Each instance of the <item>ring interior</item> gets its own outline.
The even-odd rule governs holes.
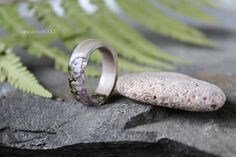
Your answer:
[[[103,59],[102,68],[102,74],[99,81],[98,85],[92,97],[92,99],[94,99],[98,102],[97,97],[105,99],[109,96],[115,85],[116,79],[117,70],[115,57],[111,50],[110,50],[106,47],[100,47],[98,49],[102,55]],[[105,100],[100,100],[103,101]]]

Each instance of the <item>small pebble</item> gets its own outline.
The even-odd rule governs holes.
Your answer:
[[[128,74],[123,76],[118,79],[116,87],[119,93],[127,97],[141,102],[146,103],[153,105],[166,107],[184,110],[190,111],[201,112],[208,112],[217,110],[223,106],[226,100],[226,96],[220,88],[213,84],[200,80],[193,78],[183,74],[170,72],[148,72],[146,73]]]

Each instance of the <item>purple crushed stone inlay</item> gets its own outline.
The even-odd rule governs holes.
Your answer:
[[[79,97],[80,101],[88,105],[92,105],[93,103],[90,98],[88,93],[85,87],[84,74],[85,76],[85,67],[87,63],[83,58],[77,58],[77,59],[73,61],[71,69],[72,71],[71,77],[75,80],[75,85],[71,83],[71,86],[77,90],[73,93],[75,94]],[[74,86],[76,87],[73,87]]]

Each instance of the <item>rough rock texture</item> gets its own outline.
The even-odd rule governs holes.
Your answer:
[[[96,108],[84,106],[74,100],[69,91],[66,75],[52,68],[53,63],[46,59],[40,60],[30,56],[24,57],[23,61],[37,77],[42,84],[55,94],[55,99],[45,99],[20,92],[4,84],[0,86],[0,157],[8,156],[51,156],[87,156],[98,156],[103,153],[106,156],[126,156],[134,154],[138,155],[146,152],[145,156],[172,156],[176,157],[189,156],[211,156],[209,153],[228,157],[232,157],[236,156],[236,70],[236,64],[235,60],[236,56],[236,34],[232,32],[227,33],[223,30],[205,30],[208,36],[220,43],[218,48],[213,49],[196,47],[189,45],[183,45],[161,38],[161,39],[151,33],[147,33],[147,37],[160,45],[169,52],[193,62],[191,65],[179,65],[177,71],[204,80],[214,83],[224,91],[227,97],[227,102],[222,108],[214,112],[206,113],[196,113],[147,105],[139,103],[118,95],[114,95],[110,100],[109,104]],[[95,87],[96,80],[87,80],[91,88]],[[152,142],[152,150],[145,146],[148,142]],[[28,148],[31,150],[20,150],[15,148]],[[43,150],[41,149],[57,148],[52,150]],[[30,149],[40,149],[35,152]],[[195,151],[192,151],[192,147],[196,147]],[[167,138],[171,140],[163,140],[163,138]],[[100,142],[94,145],[90,143]],[[208,152],[202,155],[202,151]],[[145,142],[140,144],[136,141]],[[236,20],[229,20],[234,23]],[[18,52],[18,56],[23,54]],[[172,142],[173,140],[181,143]],[[120,144],[112,145],[117,142]],[[139,147],[133,147],[134,144]],[[121,153],[128,153],[123,155]]]
[[[215,112],[207,113],[196,113],[152,106],[136,102],[118,95],[114,95],[110,100],[109,104],[98,107],[91,107],[85,106],[74,100],[69,91],[66,75],[62,73],[49,68],[44,68],[36,73],[41,82],[47,83],[47,87],[59,97],[64,99],[56,99],[52,100],[26,94],[5,86],[2,86],[10,91],[10,92],[0,97],[0,143],[5,146],[17,148],[40,149],[49,149],[78,144],[82,143],[101,142],[109,143],[110,142],[121,142],[127,141],[131,143],[132,141],[157,142],[162,138],[168,138],[197,148],[198,149],[214,154],[226,156],[233,156],[235,153],[236,116],[235,96],[228,95],[230,100],[221,109]],[[88,80],[91,88],[95,86],[94,80]],[[57,78],[57,81],[47,81]],[[175,154],[174,150],[169,152]],[[185,151],[190,151],[187,147]]]
[[[146,73],[127,74],[119,78],[116,86],[119,93],[127,97],[141,102],[159,106],[167,107],[171,108],[202,112],[210,111],[214,111],[222,107],[226,99],[225,95],[220,88],[210,83],[189,77],[189,76],[183,74],[170,72],[144,72]]]
[[[161,150],[158,143],[161,138],[165,137],[169,137],[178,141],[185,141],[184,143],[189,144],[188,140],[192,139],[196,143],[195,139],[202,138],[198,144],[205,143],[215,143],[214,138],[219,133],[215,132],[202,136],[202,130],[208,125],[212,123],[212,117],[222,117],[220,113],[213,115],[193,115],[187,112],[154,107],[133,102],[118,96],[114,96],[111,103],[98,107],[89,107],[75,101],[50,100],[20,93],[13,92],[6,98],[2,98],[0,105],[0,137],[1,145],[15,148],[39,150],[52,149],[56,149],[45,153],[49,156],[53,152],[61,152],[64,148],[62,150],[57,148],[72,145],[72,150],[65,151],[65,153],[71,153],[76,152],[80,155],[88,151],[82,150],[73,145],[84,143],[89,149],[90,143],[99,142],[105,142],[108,146],[109,143],[120,142],[120,144],[110,149],[120,149],[125,146],[123,142],[128,141],[127,148],[128,153],[130,150],[133,154],[137,151],[131,151],[131,150],[136,141],[150,142],[156,150],[159,155],[165,154],[179,157],[185,154],[185,156],[212,156],[219,153],[218,150],[221,146],[216,147],[210,154],[198,150],[192,151],[191,147],[170,140],[168,144],[162,144]],[[211,132],[222,127],[215,126],[206,131]],[[219,138],[225,138],[231,132],[228,130]],[[102,149],[104,144],[98,143],[94,146]],[[147,153],[144,142],[143,149],[143,154]],[[20,151],[24,154],[30,153],[30,151]],[[156,155],[155,152],[149,152],[151,156]],[[199,124],[191,123],[197,120]],[[192,134],[195,138],[190,138]],[[94,153],[98,151],[95,148]],[[5,150],[9,151],[10,147]],[[140,129],[148,129],[146,130],[138,130]],[[191,120],[191,117],[196,119]],[[173,130],[177,131],[174,134]],[[203,121],[204,125],[200,122]],[[175,123],[173,125],[171,121]]]
[[[218,157],[217,156],[201,151],[200,151],[195,148],[164,138],[155,143],[141,142],[112,142],[90,143],[82,143],[78,144],[55,149],[51,150],[26,150],[14,148],[4,147],[0,146],[0,157],[11,157],[28,156],[32,157],[32,156],[55,157],[66,157],[64,156],[73,157],[88,157],[92,156],[101,157],[112,157],[110,156],[119,157],[152,157],[156,156],[161,157]]]

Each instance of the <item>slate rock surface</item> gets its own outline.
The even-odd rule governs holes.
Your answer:
[[[32,157],[32,156],[55,157],[91,157],[89,156],[96,157],[152,157],[156,156],[161,157],[214,157],[218,157],[218,156],[202,151],[197,150],[196,148],[192,147],[186,145],[166,138],[162,138],[157,142],[153,143],[145,142],[111,142],[89,143],[81,143],[60,148],[48,150],[29,150],[0,146],[0,157],[17,157],[28,156]]]
[[[141,102],[151,104],[153,105],[166,107],[185,110],[190,111],[204,112],[217,110],[222,107],[226,100],[226,96],[220,88],[210,83],[190,77],[186,75],[178,73],[170,72],[146,72],[142,73],[127,74],[122,76],[118,79],[116,87],[119,93],[127,97]]]
[[[212,156],[219,153],[220,148],[223,149],[220,145],[213,148],[207,147],[201,143],[208,143],[208,146],[212,146],[218,139],[212,138],[220,133],[212,131],[218,128],[221,134],[218,138],[223,139],[227,143],[231,140],[233,142],[232,138],[224,139],[227,135],[231,133],[230,129],[223,133],[222,127],[216,125],[218,123],[223,124],[225,120],[222,119],[223,114],[221,112],[209,115],[193,115],[188,112],[155,107],[150,106],[124,99],[119,96],[114,96],[110,103],[99,107],[89,107],[75,101],[49,100],[35,96],[27,95],[15,91],[8,95],[8,97],[1,99],[0,108],[0,120],[1,124],[0,129],[0,141],[1,145],[7,147],[5,151],[9,151],[10,147],[15,148],[35,150],[53,150],[50,152],[59,152],[64,149],[60,147],[71,146],[76,148],[64,152],[66,153],[72,153],[80,148],[75,147],[78,144],[83,144],[88,147],[93,143],[97,143],[96,147],[101,147],[105,144],[120,142],[118,145],[110,149],[119,149],[124,146],[122,142],[128,142],[127,151],[131,150],[133,144],[139,142],[144,142],[153,144],[158,146],[158,141],[164,137],[169,137],[182,143],[176,143],[170,140],[168,145],[162,145],[163,152],[159,149],[159,154],[165,153],[170,155],[174,154],[179,157],[183,154],[190,157],[195,151],[194,156]],[[210,133],[203,136],[203,130],[207,127],[206,131]],[[234,120],[230,120],[226,117],[228,125]],[[181,150],[183,151],[178,156],[176,153]],[[157,154],[150,152],[150,157]],[[191,146],[197,147],[193,152]],[[144,146],[143,151],[148,153]],[[172,143],[176,144],[170,149]],[[81,154],[86,153],[82,149]],[[23,154],[28,152],[22,150]],[[170,153],[165,152],[166,148]],[[188,143],[190,139],[192,144]],[[133,154],[137,151],[132,151]],[[212,127],[213,124],[216,126]]]

